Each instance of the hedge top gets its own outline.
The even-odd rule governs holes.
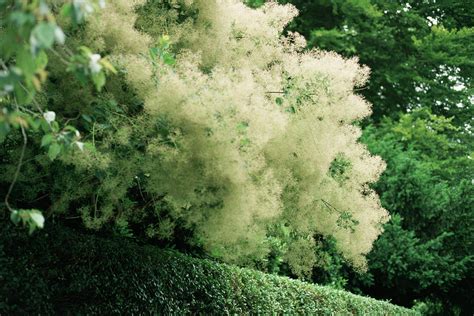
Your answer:
[[[413,311],[385,302],[299,281],[202,259],[193,258],[176,252],[159,249],[153,246],[143,246],[122,238],[108,239],[79,233],[71,229],[53,225],[33,237],[29,237],[21,231],[6,224],[0,234],[0,284],[5,285],[0,288],[0,314],[108,314],[270,314],[349,315],[415,315]]]

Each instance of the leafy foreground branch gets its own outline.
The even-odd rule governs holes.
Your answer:
[[[337,315],[411,315],[415,312],[385,302],[359,296],[345,292],[237,267],[189,257],[175,252],[161,250],[151,246],[141,246],[123,238],[109,239],[77,233],[72,229],[50,224],[34,238],[30,238],[11,224],[4,224],[0,234],[0,309],[0,314],[82,314],[141,314],[172,313],[185,314],[204,313],[239,314],[274,313],[278,314]]]

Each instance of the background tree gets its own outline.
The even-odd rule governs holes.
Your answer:
[[[448,136],[459,132],[449,119],[431,114],[425,109],[402,115],[398,121],[387,119],[378,127],[369,126],[365,132],[365,140],[372,151],[387,158],[387,170],[376,187],[377,192],[382,192],[383,205],[398,215],[386,227],[386,231],[376,243],[375,250],[371,253],[369,273],[373,279],[365,289],[370,293],[387,297],[393,297],[394,301],[409,305],[412,300],[427,298],[437,304],[442,303],[446,309],[438,307],[436,313],[469,313],[471,307],[469,302],[471,295],[468,284],[472,283],[473,255],[473,194],[472,175],[474,171],[470,146]]]

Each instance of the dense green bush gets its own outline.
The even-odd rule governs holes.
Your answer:
[[[415,312],[383,302],[324,287],[316,286],[298,281],[201,259],[192,258],[175,252],[162,250],[152,246],[141,246],[132,241],[121,238],[114,239],[82,234],[58,225],[49,225],[32,238],[11,224],[2,223],[0,240],[0,314],[117,314],[121,313],[134,314],[174,313],[184,314],[205,313],[234,314],[276,313],[283,314],[329,314],[408,315]]]

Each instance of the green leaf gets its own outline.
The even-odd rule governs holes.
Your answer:
[[[40,51],[37,57],[36,58],[36,67],[39,69],[45,69],[47,65],[48,61],[48,57],[46,53],[44,51]]]
[[[117,73],[117,71],[113,65],[105,58],[102,58],[100,62],[100,63],[106,70],[115,74]]]
[[[32,129],[36,131],[37,130],[40,128],[42,119],[34,118],[35,117],[30,117],[29,121],[28,119],[29,124],[32,128]]]
[[[163,62],[166,64],[171,66],[175,64],[176,62],[175,58],[169,53],[164,53],[162,57],[163,58]]]
[[[31,35],[33,39],[33,43],[32,45],[37,47],[38,48],[42,48],[44,49],[51,48],[54,42],[54,34],[56,27],[57,26],[53,23],[47,23],[43,22],[39,24],[33,29],[33,30]]]
[[[100,72],[92,75],[92,80],[95,85],[96,89],[100,92],[102,88],[105,84],[106,83],[106,79],[105,75],[102,71]]]
[[[59,154],[61,151],[61,147],[58,143],[54,143],[49,147],[48,154],[49,158],[53,161]]]
[[[51,128],[53,132],[58,132],[60,128],[59,125],[60,124],[56,121],[54,121],[50,123]]]
[[[51,127],[47,121],[43,119],[41,119],[40,122],[40,126],[43,132],[47,133],[51,131]]]
[[[34,23],[35,17],[31,14],[19,11],[15,11],[13,12],[12,12],[9,18],[13,24],[15,24],[20,27],[28,23]]]
[[[31,88],[30,89],[23,87],[18,84],[15,84],[14,89],[15,95],[17,102],[21,105],[29,104],[33,99],[35,94],[35,90]]]
[[[29,49],[24,48],[20,50],[17,56],[17,67],[19,67],[24,75],[27,77],[33,76],[36,72],[37,68],[34,56],[30,53]]]
[[[20,223],[21,219],[20,215],[19,217],[19,212],[17,210],[13,210],[10,215],[10,218],[12,222],[16,225],[18,225]]]
[[[247,130],[248,126],[249,126],[247,122],[241,122],[237,125],[237,129],[240,133],[244,133]]]
[[[152,60],[156,60],[158,56],[159,52],[159,49],[157,47],[153,47],[152,49],[151,47],[149,51],[150,55],[150,56]]]
[[[47,134],[43,136],[41,142],[41,147],[44,147],[49,145],[53,142],[54,138],[53,134]]]
[[[0,144],[3,143],[6,137],[10,131],[11,129],[10,125],[6,122],[0,122]]]
[[[88,115],[87,114],[83,114],[82,117],[86,122],[90,123],[92,122],[92,118]]]
[[[88,55],[89,57],[92,53],[92,52],[89,48],[85,46],[81,46],[80,48],[79,46],[79,50],[83,56],[86,56],[88,60]]]
[[[68,18],[73,17],[73,5],[71,3],[67,3],[61,8],[61,12],[60,13],[63,17],[67,17]]]

